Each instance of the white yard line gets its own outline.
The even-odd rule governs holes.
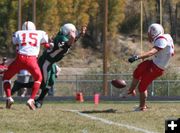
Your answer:
[[[72,112],[84,117],[91,118],[89,119],[100,121],[106,124],[111,125],[115,125],[120,127],[124,127],[130,130],[133,130],[138,131],[144,133],[156,133],[158,132],[154,132],[141,128],[140,128],[133,126],[125,124],[115,122],[105,119],[97,117],[84,113],[82,113],[77,110],[61,110],[63,111],[67,111]]]

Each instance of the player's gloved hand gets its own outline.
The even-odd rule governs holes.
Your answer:
[[[132,56],[128,59],[128,62],[132,63],[140,58],[136,55],[134,55]]]

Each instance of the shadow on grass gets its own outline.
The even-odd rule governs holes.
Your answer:
[[[107,109],[105,110],[91,110],[85,111],[81,111],[79,112],[88,114],[99,113],[115,113],[117,114],[120,113],[118,114],[127,113],[142,112],[147,112],[145,111],[135,110],[135,109],[127,111],[121,111],[114,109]]]
[[[116,113],[118,111],[115,109],[107,109],[105,110],[93,110],[85,111],[81,111],[81,113],[85,113],[89,114],[94,113]]]

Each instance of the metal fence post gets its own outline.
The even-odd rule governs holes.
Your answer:
[[[112,92],[113,92],[112,88],[112,84],[110,84],[110,96],[112,96]]]
[[[77,83],[78,82],[77,79],[77,73],[75,76],[76,88],[76,92],[78,92]]]
[[[167,88],[167,92],[169,97],[169,80],[166,82],[168,83]]]
[[[153,81],[152,84],[151,96],[154,96],[155,95],[154,90],[154,82],[156,81]]]

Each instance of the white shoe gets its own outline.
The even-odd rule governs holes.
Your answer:
[[[6,101],[6,108],[9,109],[11,108],[11,106],[14,102],[15,101],[11,98],[13,97],[8,97]]]
[[[30,110],[35,110],[36,108],[34,104],[34,102],[35,104],[34,99],[29,99],[27,102],[27,106],[28,106]]]

